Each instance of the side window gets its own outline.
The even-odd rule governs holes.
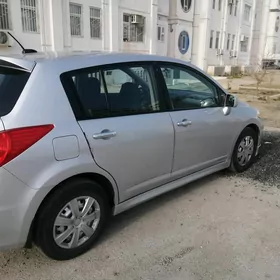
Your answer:
[[[183,66],[183,67],[170,65],[161,67],[161,71],[163,75],[171,101],[172,107],[175,110],[197,109],[201,108],[210,107],[216,107],[220,104],[219,100],[219,96],[216,88],[211,82],[206,79],[200,74],[198,74],[194,71],[188,69]]]
[[[126,65],[124,64],[114,68],[104,70],[105,86],[107,91],[108,101],[110,105],[110,111],[112,116],[120,116],[134,114],[148,113],[160,111],[159,100],[153,79],[153,75],[152,68],[148,66],[135,66],[130,64]]]
[[[87,118],[100,118],[109,116],[109,112],[107,104],[107,101],[105,93],[104,86],[101,74],[98,70],[87,69],[78,72],[74,72],[71,76],[76,92],[78,99],[79,99]]]
[[[90,119],[111,117],[116,116],[120,116],[158,112],[162,110],[160,104],[155,82],[154,81],[153,70],[152,66],[141,66],[130,64],[118,64],[111,67],[97,68],[97,67],[68,72],[61,75],[61,80],[73,110],[77,119]]]

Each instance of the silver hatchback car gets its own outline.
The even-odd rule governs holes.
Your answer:
[[[0,217],[0,249],[37,244],[47,256],[59,260],[74,258],[88,250],[101,234],[110,215],[115,215],[152,198],[220,170],[229,168],[237,172],[245,171],[253,162],[260,146],[263,127],[256,110],[224,91],[217,82],[197,68],[185,62],[165,57],[129,54],[105,53],[37,54],[0,57]]]

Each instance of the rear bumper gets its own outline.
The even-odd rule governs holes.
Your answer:
[[[32,205],[32,201],[38,191],[30,188],[6,170],[4,168],[0,168],[0,250],[24,246],[25,242],[26,242],[30,226],[33,219],[34,215],[30,214],[30,206]]]

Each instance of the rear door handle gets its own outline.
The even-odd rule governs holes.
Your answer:
[[[101,140],[106,140],[116,136],[118,134],[114,131],[111,131],[106,129],[106,130],[101,131],[101,133],[94,134],[93,137],[96,140],[103,139]]]
[[[182,127],[186,127],[192,124],[192,122],[190,120],[184,119],[182,121],[177,123],[177,126]]]

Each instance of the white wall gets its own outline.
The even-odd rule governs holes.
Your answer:
[[[42,51],[80,50],[85,51],[96,51],[100,50],[111,51],[139,52],[169,56],[192,62],[205,70],[212,65],[245,65],[249,64],[258,57],[265,53],[271,53],[274,45],[276,44],[276,52],[280,52],[280,30],[275,32],[275,23],[278,16],[280,17],[280,6],[277,0],[239,0],[237,15],[229,14],[228,0],[222,0],[222,10],[218,10],[218,0],[216,0],[216,9],[212,8],[212,0],[193,1],[190,10],[186,12],[182,9],[181,0],[70,0],[74,3],[81,4],[83,8],[82,23],[82,37],[71,36],[70,29],[69,0],[38,0],[39,23],[40,28],[38,33],[26,33],[22,32],[20,1],[10,0],[10,17],[12,24],[12,32],[26,48],[33,48]],[[143,42],[123,42],[123,13],[142,15],[145,19],[145,33]],[[101,9],[101,39],[94,39],[90,37],[90,24],[89,15],[90,7],[96,7]],[[189,38],[189,48],[185,54],[181,53],[178,46],[179,36],[182,31],[187,31]],[[15,53],[20,52],[20,47],[10,38],[10,47],[0,47],[0,53]],[[232,34],[236,35],[234,50],[238,52],[236,58],[230,57],[230,50],[227,50],[227,35],[231,34],[230,49],[232,42]],[[247,52],[240,52],[240,38],[242,34],[250,38]],[[244,22],[244,9],[245,3],[252,6],[250,22]],[[223,55],[218,55],[215,46],[216,31],[220,31],[219,49],[223,49]],[[163,26],[165,31],[164,41],[158,40],[158,26]],[[210,30],[214,30],[213,49],[209,48]],[[279,11],[270,9],[279,7]]]

